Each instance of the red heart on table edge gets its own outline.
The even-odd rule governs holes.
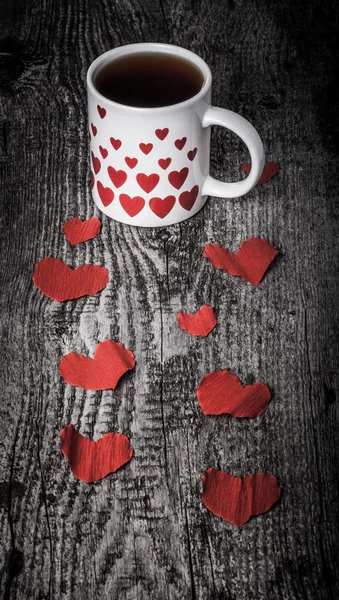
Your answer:
[[[103,159],[105,159],[106,158],[108,154],[108,150],[104,148],[100,145],[99,148],[101,154]]]
[[[213,371],[204,376],[198,387],[196,394],[199,403],[205,415],[210,415],[231,414],[233,417],[242,418],[246,417],[251,418],[261,415],[265,410],[271,398],[271,394],[267,386],[259,382],[243,387],[239,379],[236,375],[232,375],[227,369],[220,371]]]
[[[96,158],[93,152],[91,152],[91,154],[92,162],[95,174],[96,174],[100,171],[101,165],[100,159],[97,156]]]
[[[120,139],[115,139],[114,137],[110,137],[110,142],[114,149],[117,150],[121,147],[122,143]]]
[[[177,149],[182,150],[186,143],[187,139],[188,138],[184,137],[180,139],[178,139],[174,142]]]
[[[63,224],[63,229],[65,236],[67,240],[71,245],[75,245],[82,242],[85,242],[96,237],[100,231],[101,223],[98,219],[93,217],[87,220],[82,221],[78,218],[72,218]]]
[[[166,138],[169,132],[169,129],[167,128],[163,128],[165,129],[156,129],[155,131],[155,135],[162,141]]]
[[[76,430],[72,424],[68,424],[60,433],[61,441],[61,451],[68,460],[70,465],[70,468],[75,477],[87,483],[89,483],[100,480],[109,474],[114,472],[131,460],[133,453],[129,439],[125,436],[119,433],[106,433],[95,442],[83,436]]]
[[[144,143],[140,143],[139,146],[140,150],[146,155],[148,155],[151,151],[153,148],[153,144],[151,143],[146,144]]]
[[[120,378],[129,370],[133,369],[135,365],[135,361],[133,353],[125,348],[121,343],[107,339],[97,345],[93,359],[84,356],[73,352],[61,358],[59,366],[59,373],[67,383],[73,386],[88,390],[98,390],[115,389]]]
[[[216,316],[213,307],[206,305],[204,305],[194,314],[180,312],[177,316],[178,323],[181,328],[186,331],[190,334],[194,336],[205,337],[213,330],[217,323]]]
[[[99,180],[97,183],[97,188],[99,196],[102,202],[105,207],[109,205],[113,201],[114,197],[114,192],[108,187],[104,187],[102,183]]]
[[[119,199],[121,205],[128,215],[132,217],[136,216],[143,208],[145,204],[145,201],[142,197],[136,196],[132,198],[126,194],[120,194]]]
[[[262,173],[256,185],[260,185],[268,181],[272,178],[279,172],[279,165],[273,162],[266,162]],[[251,164],[249,163],[244,163],[241,167],[242,170],[248,175],[250,172],[251,168]]]
[[[151,210],[155,214],[160,218],[164,218],[169,214],[173,207],[175,203],[175,197],[170,195],[164,198],[154,197],[150,199],[149,204]]]
[[[138,161],[138,159],[136,158],[125,157],[125,161],[128,166],[132,169],[137,165]]]
[[[170,164],[172,160],[170,157],[169,158],[163,159],[159,159],[158,162],[159,166],[164,170],[166,170]]]
[[[97,130],[96,126],[92,123],[91,122],[91,127],[94,138],[97,134]]]
[[[182,207],[188,211],[190,211],[192,208],[197,198],[197,196],[199,191],[199,187],[200,186],[196,185],[190,190],[192,191],[188,191],[182,192],[179,196],[179,202]]]
[[[187,153],[187,156],[190,161],[193,161],[197,153],[197,147],[195,147],[195,148]]]
[[[173,171],[169,173],[168,178],[168,179],[172,186],[176,188],[176,189],[180,189],[183,184],[188,176],[189,170],[186,166],[185,168],[181,169],[181,171]]]
[[[93,172],[91,170],[90,172],[91,188],[93,189],[95,182],[95,177]]]
[[[106,287],[108,283],[108,273],[105,267],[88,264],[77,268],[73,270],[60,259],[47,257],[36,264],[34,273],[32,277],[35,286],[45,295],[59,302],[79,298],[86,295],[94,295]]]
[[[238,276],[248,281],[255,286],[259,284],[270,264],[278,253],[277,249],[269,244],[266,239],[252,237],[242,243],[239,248],[237,253],[235,254],[223,248],[218,244],[207,244],[202,255],[207,258],[216,267],[224,270],[230,275]]]
[[[106,113],[106,109],[102,107],[99,105],[97,105],[97,109],[101,119],[103,119],[105,117]]]
[[[136,178],[138,183],[145,193],[149,193],[153,191],[153,190],[157,185],[160,179],[159,175],[154,173],[147,176],[146,174],[140,173],[136,176]]]
[[[116,170],[113,166],[109,166],[107,170],[110,178],[115,187],[118,188],[122,186],[125,182],[127,178],[127,173],[122,170]]]
[[[277,502],[280,497],[281,493],[276,477],[265,473],[251,474],[245,478],[235,477],[227,472],[210,468],[205,473],[202,478],[203,487],[202,500],[205,505],[211,512],[238,527],[242,526],[252,517],[266,512]]]

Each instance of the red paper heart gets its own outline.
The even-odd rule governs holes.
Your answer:
[[[114,197],[114,192],[108,187],[104,187],[102,183],[99,180],[97,183],[97,188],[99,196],[102,202],[105,207],[107,206],[113,201]]]
[[[106,158],[108,154],[108,150],[104,148],[101,146],[99,146],[99,149],[101,154],[104,160]]]
[[[276,503],[280,496],[281,492],[276,477],[265,473],[253,474],[248,475],[245,479],[239,477],[235,477],[226,472],[210,468],[205,473],[202,478],[203,486],[202,500],[206,507],[214,514],[233,524],[238,527],[242,526],[252,517],[266,512]]]
[[[177,319],[180,327],[191,335],[196,336],[205,337],[213,330],[217,323],[217,321],[214,310],[211,306],[204,305],[194,314],[186,313],[182,313],[182,312],[177,315]]]
[[[97,104],[97,109],[101,119],[103,119],[105,117],[106,113],[106,109],[98,105]]]
[[[136,177],[138,183],[141,188],[147,193],[148,193],[152,192],[155,187],[156,187],[158,183],[160,178],[158,174],[153,174],[155,173],[148,175],[148,176],[142,173],[139,173]]]
[[[149,143],[148,144],[142,143],[140,143],[139,146],[142,152],[146,155],[148,155],[151,151],[153,147],[153,144]]]
[[[179,202],[182,207],[188,211],[190,211],[192,208],[196,200],[199,191],[199,187],[200,186],[196,185],[191,189],[191,191],[182,192],[179,197]]]
[[[100,231],[101,223],[97,218],[92,218],[88,220],[82,221],[78,218],[70,218],[67,222],[63,224],[63,229],[67,240],[71,245],[75,245],[82,242],[85,242],[96,237]]]
[[[117,150],[121,147],[122,143],[120,139],[116,139],[112,137],[110,137],[110,142],[114,149]]]
[[[238,276],[248,281],[253,285],[257,286],[263,277],[268,267],[278,253],[277,249],[269,244],[265,239],[253,237],[243,242],[240,246],[237,253],[235,254],[223,248],[218,244],[210,244],[206,245],[203,254],[215,267],[225,270],[228,274]]]
[[[67,355],[62,357],[59,366],[59,373],[68,384],[88,390],[98,390],[115,389],[120,378],[129,370],[133,369],[135,365],[135,361],[133,353],[129,350],[125,349],[121,343],[107,339],[103,342],[98,344],[93,359],[84,356],[73,352]]]
[[[126,212],[132,217],[136,216],[143,208],[145,204],[145,200],[141,197],[137,196],[132,198],[126,194],[120,194],[119,198],[121,205]]]
[[[266,162],[262,173],[261,176],[256,185],[260,185],[268,181],[273,177],[279,172],[279,165],[273,162]],[[251,168],[251,164],[249,163],[244,163],[241,167],[242,170],[248,175],[250,172]]]
[[[178,139],[175,141],[175,145],[177,149],[182,150],[186,143],[187,139],[186,137],[181,138],[183,139]]]
[[[155,135],[162,141],[166,138],[169,132],[169,129],[167,128],[163,128],[165,129],[156,129],[155,131]]]
[[[91,122],[91,127],[94,138],[97,134],[97,130],[96,126],[92,123]]]
[[[86,295],[93,295],[106,287],[108,282],[108,273],[106,268],[88,264],[73,270],[59,259],[50,258],[46,258],[36,264],[34,273],[32,277],[35,286],[45,295],[57,301],[61,302],[67,300],[79,298]]]
[[[166,170],[170,164],[172,160],[171,158],[167,158],[165,159],[159,159],[158,162],[159,166],[164,170]]]
[[[172,209],[175,203],[175,196],[168,196],[163,199],[156,197],[152,198],[149,202],[150,209],[160,218],[166,217]]]
[[[112,182],[116,188],[118,188],[122,186],[125,182],[127,178],[127,173],[122,170],[117,170],[112,167],[112,166],[109,166],[107,170],[108,170],[108,174]]]
[[[137,158],[135,158],[125,157],[125,161],[128,166],[132,169],[136,166],[138,162]]]
[[[177,189],[180,189],[183,184],[188,176],[189,171],[190,170],[186,167],[180,170],[180,172],[176,171],[173,171],[169,173],[168,178],[171,185]]]
[[[95,182],[95,177],[92,171],[90,171],[91,184],[91,188],[93,189]]]
[[[69,462],[72,473],[79,479],[87,483],[97,481],[114,472],[131,460],[133,453],[129,440],[126,436],[118,433],[109,433],[105,434],[95,442],[83,436],[70,424],[60,432],[62,452]]]
[[[246,417],[251,418],[261,415],[265,410],[271,398],[270,390],[263,384],[259,382],[243,387],[240,381],[236,375],[233,375],[227,370],[209,372],[201,381],[197,390],[197,395],[198,401],[205,415],[218,415],[226,413],[238,418]]]
[[[187,155],[188,159],[191,161],[193,161],[195,157],[197,152],[197,148],[194,148],[194,149],[188,152]]]
[[[101,167],[101,163],[99,159],[100,158],[95,157],[94,153],[92,151],[91,154],[92,162],[95,174],[99,174],[97,173],[99,172]]]

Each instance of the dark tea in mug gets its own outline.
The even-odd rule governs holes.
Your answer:
[[[95,76],[94,84],[99,93],[108,99],[120,104],[137,107],[152,108],[173,105],[186,100],[196,95],[202,88],[204,81],[201,71],[189,61],[175,55],[154,52],[148,53],[128,54],[105,65]]]

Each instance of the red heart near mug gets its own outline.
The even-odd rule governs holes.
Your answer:
[[[263,146],[258,134],[251,124],[239,115],[226,109],[211,107],[211,91],[212,79],[209,67],[199,56],[183,48],[172,45],[153,43],[139,43],[115,48],[98,57],[89,68],[87,75],[88,103],[91,158],[91,177],[93,198],[99,209],[113,219],[128,224],[147,227],[156,227],[174,224],[191,217],[201,209],[209,196],[231,198],[245,195],[255,186],[263,170],[265,160]],[[235,183],[220,182],[209,175],[210,144],[210,125],[219,125],[227,128],[240,137],[248,147],[251,159],[251,171],[246,179]]]

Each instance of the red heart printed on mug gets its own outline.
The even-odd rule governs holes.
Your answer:
[[[125,182],[127,178],[127,173],[122,170],[117,170],[113,168],[115,167],[109,166],[107,170],[110,178],[115,187],[118,188],[122,186]]]
[[[97,130],[96,126],[92,123],[91,122],[91,127],[94,138],[97,134]]]
[[[196,200],[199,191],[199,187],[200,186],[196,185],[190,190],[192,191],[186,191],[181,193],[179,197],[179,202],[182,207],[188,211],[190,211],[192,208]]]
[[[166,170],[172,161],[171,157],[164,159],[159,159],[158,162],[159,166],[164,170]]]
[[[190,161],[193,161],[197,153],[197,147],[195,147],[195,148],[187,153],[187,156]]]
[[[136,158],[125,157],[125,161],[127,165],[128,165],[130,169],[132,169],[137,165],[138,161],[138,159]]]
[[[101,163],[98,157],[95,157],[94,153],[92,152],[91,151],[92,162],[95,174],[99,174],[97,173],[99,172],[101,167]]]
[[[132,198],[126,194],[120,194],[119,199],[121,205],[130,217],[136,216],[143,208],[145,204],[145,200],[142,197],[136,196]]]
[[[176,188],[176,189],[180,189],[188,176],[189,170],[186,166],[179,172],[180,171],[173,171],[168,175],[168,179],[172,186]]]
[[[145,193],[149,193],[153,191],[153,190],[157,185],[160,179],[159,175],[154,173],[147,176],[146,174],[140,173],[136,176],[136,178],[138,183]]]
[[[101,119],[103,119],[105,117],[106,113],[106,109],[98,105],[97,104],[97,109]]]
[[[153,148],[153,144],[151,143],[146,144],[144,143],[140,143],[139,146],[141,151],[146,155],[148,155],[151,151]]]
[[[180,139],[177,139],[175,142],[175,147],[181,151],[185,145],[188,138],[184,137]]]
[[[169,129],[167,128],[163,128],[165,129],[156,129],[155,131],[155,135],[162,141],[166,138],[169,132]]]
[[[104,187],[102,183],[99,180],[97,183],[97,187],[100,198],[102,202],[105,207],[109,205],[113,201],[114,197],[114,192],[108,187]]]
[[[117,139],[113,137],[110,137],[110,142],[114,149],[117,150],[121,147],[122,143],[120,139]]]
[[[99,149],[101,154],[104,160],[106,158],[108,154],[108,150],[104,148],[101,146],[99,146]]]
[[[169,214],[173,207],[175,203],[175,196],[168,196],[163,199],[156,197],[152,198],[149,203],[150,209],[160,218],[164,218]]]

